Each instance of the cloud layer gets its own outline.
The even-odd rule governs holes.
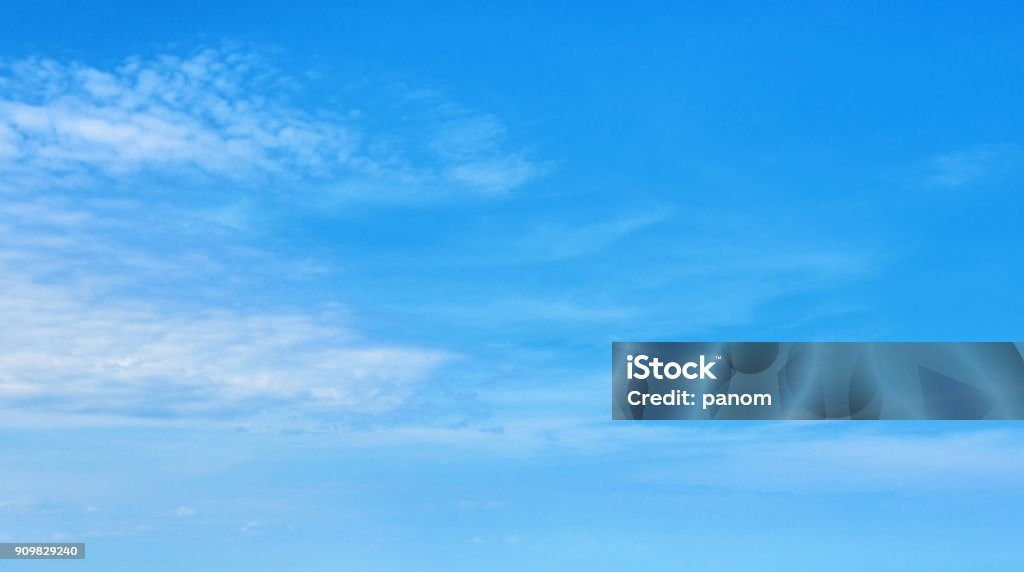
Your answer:
[[[385,132],[369,133],[359,109],[310,111],[290,101],[301,92],[294,80],[279,72],[254,53],[212,48],[189,56],[166,55],[147,59],[134,57],[108,69],[41,58],[16,61],[0,66],[0,172],[4,187],[79,185],[95,176],[120,177],[144,173],[236,180],[278,177],[291,182],[318,183],[317,188],[354,188],[361,184],[378,184],[382,193],[412,194],[412,186],[434,193],[460,191],[503,192],[521,185],[542,172],[522,151],[507,151],[505,127],[491,115],[474,113],[434,96],[418,96],[414,101],[428,109],[410,110],[410,122],[426,129],[420,138]]]
[[[247,314],[225,311],[207,311],[189,315],[171,314],[149,304],[93,301],[63,288],[6,279],[1,282],[5,295],[0,302],[0,319],[6,325],[0,332],[0,399],[9,402],[40,405],[61,411],[156,415],[227,415],[244,406],[259,414],[282,404],[300,411],[342,409],[352,412],[371,413],[393,408],[408,395],[409,385],[419,381],[450,358],[446,353],[427,349],[366,343],[328,321],[304,314]]]
[[[333,311],[340,303],[329,296],[303,306],[223,304],[264,287],[268,276],[291,275],[300,282],[302,261],[261,250],[230,225],[211,220],[209,200],[192,202],[202,188],[223,188],[253,209],[265,209],[265,194],[297,189],[299,193],[328,193],[358,187],[369,193],[397,192],[398,198],[435,193],[491,193],[509,191],[540,172],[520,151],[506,151],[506,129],[497,119],[427,95],[416,96],[414,130],[398,124],[371,134],[356,112],[310,111],[289,101],[301,91],[294,81],[266,64],[259,55],[228,50],[207,50],[192,55],[131,58],[108,69],[38,58],[0,65],[0,339],[0,403],[47,412],[138,417],[245,417],[278,411],[290,415],[373,414],[400,406],[454,354],[442,349],[370,340],[349,328],[349,313]]]

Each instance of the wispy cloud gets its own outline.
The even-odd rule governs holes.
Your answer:
[[[313,308],[299,311],[226,309],[215,306],[178,304],[118,295],[117,287],[90,273],[69,277],[30,272],[35,268],[18,267],[27,253],[0,248],[0,367],[0,402],[29,411],[84,415],[173,419],[202,417],[240,419],[283,412],[293,415],[312,413],[329,417],[341,414],[370,415],[396,408],[417,391],[416,386],[456,356],[442,349],[374,342],[346,327],[347,312]]]
[[[1001,178],[1009,174],[1020,162],[1022,155],[1021,149],[1013,145],[984,145],[936,156],[930,160],[924,170],[923,180],[926,187],[933,188],[960,188],[988,180]]]
[[[366,413],[390,409],[403,401],[409,385],[421,380],[452,357],[444,351],[367,343],[322,317],[308,314],[248,313],[214,310],[185,314],[138,301],[118,302],[90,296],[87,285],[71,288],[14,280],[9,273],[1,283],[4,295],[0,304],[0,318],[6,326],[0,331],[0,396],[7,402],[71,412],[113,413],[148,416],[202,416],[262,412],[283,405],[298,410],[356,410]]]
[[[241,283],[228,284],[232,276],[249,265],[264,266],[271,272],[295,273],[293,263],[264,253],[242,254],[238,242],[198,229],[196,239],[209,244],[196,250],[174,246],[183,241],[180,233],[164,235],[140,228],[138,208],[114,209],[126,220],[112,221],[111,211],[69,203],[67,199],[52,198],[35,200],[0,200],[0,350],[0,401],[34,411],[145,418],[208,417],[243,418],[283,409],[295,412],[382,412],[403,403],[416,385],[454,356],[444,350],[373,342],[348,329],[349,312],[331,305],[301,309],[225,307],[219,299],[238,296]],[[187,298],[135,294],[164,286],[195,291]],[[155,249],[132,239],[143,234],[170,243]],[[212,283],[215,294],[210,301],[198,291]],[[250,273],[250,279],[259,282],[259,274]]]
[[[165,56],[152,59],[130,58],[115,68],[103,70],[76,63],[64,63],[47,59],[30,59],[9,64],[4,82],[4,96],[0,101],[0,133],[5,134],[4,170],[69,175],[93,172],[116,176],[145,171],[169,171],[237,178],[260,173],[278,173],[297,169],[328,170],[351,160],[359,136],[342,121],[322,118],[301,111],[272,95],[280,90],[281,75],[263,73],[258,57],[238,52],[207,50],[190,57]]]
[[[772,426],[770,431],[745,429],[723,437],[732,442],[715,442],[714,438],[702,438],[700,446],[658,469],[636,476],[641,481],[758,491],[773,490],[799,490],[814,494],[853,491],[971,489],[983,491],[993,486],[1018,486],[1024,473],[1023,451],[1017,430],[995,429],[968,430],[956,426],[934,429],[926,433],[905,432],[892,428],[827,428],[820,424],[783,423]],[[702,471],[696,472],[679,470],[683,464],[701,465]],[[757,479],[747,478],[756,473]]]
[[[663,221],[670,214],[668,210],[662,209],[657,212],[622,217],[572,226],[554,223],[537,225],[517,242],[521,261],[542,262],[556,262],[596,254],[616,242],[625,238],[634,233]]]
[[[444,174],[452,181],[491,192],[503,192],[519,186],[540,174],[544,168],[528,159],[522,152],[508,154],[503,152],[500,143],[507,138],[506,128],[493,115],[474,115],[448,105],[447,118],[438,124],[429,141],[429,146],[437,155],[448,163]]]
[[[330,192],[338,181],[362,181],[384,192],[397,187],[404,193],[506,192],[540,173],[523,152],[506,150],[506,128],[492,115],[474,113],[435,96],[417,107],[414,133],[403,140],[399,126],[372,133],[346,110],[311,111],[290,102],[295,82],[253,53],[220,48],[186,56],[132,57],[109,69],[39,58],[5,63],[0,69],[0,321],[0,400],[27,410],[113,418],[244,417],[275,411],[371,413],[393,409],[410,397],[414,387],[455,356],[442,349],[370,340],[352,331],[334,299],[298,308],[224,304],[258,285],[269,274],[301,274],[302,261],[263,252],[239,238],[250,210],[263,209],[261,191],[282,182],[308,193]],[[226,188],[243,198],[227,207],[211,208],[209,201],[154,199],[152,187],[163,186],[190,198],[203,188]],[[154,294],[176,289],[176,296]]]
[[[412,108],[400,134],[365,129],[370,119],[357,108],[309,110],[292,102],[298,83],[269,64],[258,52],[223,49],[207,49],[187,56],[132,57],[109,69],[43,58],[12,61],[0,67],[0,184],[9,188],[86,184],[97,176],[116,177],[144,174],[186,176],[198,179],[261,180],[277,178],[292,183],[303,182],[316,189],[348,189],[350,195],[398,201],[417,194],[477,191],[487,193],[508,191],[538,176],[543,170],[522,151],[505,149],[506,129],[493,115],[475,113],[434,96],[430,109]],[[408,127],[427,127],[425,136],[409,138]]]

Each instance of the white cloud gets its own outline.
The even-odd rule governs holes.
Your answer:
[[[659,212],[624,217],[616,219],[573,226],[567,226],[560,224],[546,224],[538,225],[519,241],[519,249],[523,260],[550,262],[561,261],[595,254],[600,252],[610,245],[648,227],[655,225],[664,220],[671,213],[667,208]]]
[[[346,109],[310,111],[289,101],[296,93],[295,82],[250,52],[208,49],[189,56],[166,55],[148,59],[135,57],[103,70],[80,63],[34,57],[0,66],[0,184],[15,189],[60,185],[81,186],[102,177],[154,174],[217,180],[248,181],[275,178],[316,188],[359,188],[361,197],[400,200],[411,195],[474,191],[490,193],[510,190],[538,176],[542,170],[521,151],[505,149],[506,129],[495,117],[471,112],[433,96],[414,100],[425,109],[413,110],[407,123],[391,126],[399,131],[369,133],[363,126],[371,119],[384,124],[393,118],[368,118]],[[426,125],[426,135],[409,133]]]
[[[67,64],[42,58],[16,62],[9,67],[8,88],[0,102],[0,141],[7,141],[0,155],[9,158],[4,168],[62,173],[89,169],[116,176],[147,170],[190,172],[236,178],[258,172],[282,172],[297,169],[323,169],[344,163],[354,152],[358,136],[344,124],[307,114],[263,93],[275,89],[273,78],[260,77],[256,58],[242,54],[207,50],[188,58],[165,56],[153,60],[131,59],[110,70],[100,70],[76,63]],[[17,145],[11,154],[11,141]]]
[[[0,324],[0,399],[6,408],[37,413],[45,422],[89,423],[89,419],[123,423],[144,420],[205,417],[237,419],[275,412],[364,414],[389,410],[407,401],[420,383],[455,356],[445,350],[368,340],[350,330],[331,299],[299,309],[224,304],[264,280],[324,268],[323,261],[293,259],[263,252],[238,237],[248,229],[250,214],[266,208],[262,191],[285,184],[298,202],[349,184],[377,196],[397,189],[399,198],[432,193],[507,191],[540,174],[522,150],[507,151],[507,129],[493,116],[475,113],[432,96],[417,99],[412,128],[401,122],[370,134],[365,113],[313,111],[293,103],[295,84],[255,55],[222,48],[186,56],[134,57],[108,68],[37,58],[0,64]],[[226,189],[230,200],[191,200],[205,188]],[[167,195],[153,195],[158,186],[171,189]]]
[[[521,153],[502,153],[499,143],[507,137],[505,128],[495,117],[488,115],[474,115],[445,105],[449,117],[438,124],[428,142],[428,147],[449,164],[444,173],[451,181],[489,192],[503,192],[519,186],[540,174],[544,169],[530,161]]]
[[[274,411],[369,413],[384,411],[403,403],[416,384],[453,357],[445,351],[366,341],[345,327],[346,314],[330,307],[300,310],[228,309],[193,293],[190,304],[175,303],[174,299],[128,295],[124,292],[164,283],[182,290],[209,287],[231,293],[231,286],[220,286],[238,271],[257,265],[272,273],[292,272],[293,262],[258,253],[241,256],[235,243],[216,236],[199,235],[200,251],[192,252],[175,247],[181,236],[156,234],[170,243],[157,250],[134,243],[139,233],[135,210],[128,210],[126,220],[115,223],[104,209],[77,207],[60,198],[16,201],[0,199],[0,324],[0,403],[40,412],[127,418],[220,417],[242,418]],[[112,235],[106,229],[113,223],[125,226]]]
[[[488,158],[472,159],[453,164],[445,170],[445,174],[453,182],[484,191],[494,193],[507,191],[519,186],[536,177],[540,171],[538,167],[520,155],[511,155],[498,158]]]
[[[246,523],[240,527],[239,531],[243,533],[257,533],[262,531],[265,529],[266,525],[263,521],[253,520]]]
[[[931,159],[925,167],[924,183],[927,188],[958,188],[1004,177],[1016,168],[1020,164],[1021,151],[1018,147],[1010,145],[986,145],[939,155]]]
[[[311,314],[247,313],[214,310],[182,314],[138,301],[122,302],[89,296],[90,287],[55,286],[13,278],[9,266],[0,282],[0,321],[6,325],[0,332],[0,398],[7,402],[21,402],[64,411],[167,416],[231,415],[238,406],[257,411],[278,405],[321,410],[339,409],[367,413],[386,410],[400,404],[407,395],[408,386],[419,381],[450,358],[448,353],[426,349],[364,343],[344,330]]]
[[[26,507],[30,507],[33,503],[27,499],[15,499],[13,500],[0,500],[0,510],[9,509],[18,509]]]

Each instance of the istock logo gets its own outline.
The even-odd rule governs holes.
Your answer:
[[[688,362],[681,365],[676,362],[663,362],[656,357],[652,359],[646,355],[642,354],[637,356],[627,355],[627,379],[634,379],[645,380],[650,376],[659,380],[665,379],[674,380],[681,376],[688,380],[701,379],[717,379],[710,368],[718,362],[712,361],[708,362],[703,354],[699,356],[699,362]],[[637,373],[633,372],[636,367]]]

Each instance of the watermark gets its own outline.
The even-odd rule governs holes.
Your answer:
[[[1024,420],[1024,344],[1012,342],[617,342],[612,344],[612,418],[619,420],[785,420],[793,419],[902,420],[952,419],[961,420]]]
[[[0,543],[0,559],[85,559],[85,543]]]

